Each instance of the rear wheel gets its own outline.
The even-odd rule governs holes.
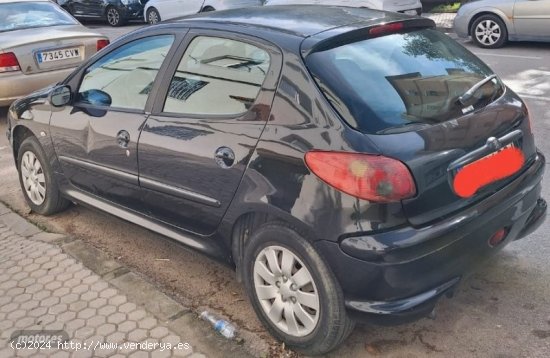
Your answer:
[[[244,275],[246,288],[257,315],[273,336],[285,342],[289,347],[306,354],[323,354],[336,348],[353,331],[354,323],[347,315],[342,292],[333,274],[310,243],[289,227],[282,223],[268,223],[261,226],[252,236],[246,246],[244,256]]]
[[[159,23],[161,20],[160,14],[159,13],[156,8],[149,8],[147,12],[147,22],[152,25]]]
[[[107,8],[106,13],[106,17],[108,24],[114,27],[120,26],[124,24],[124,20],[120,12],[117,8],[111,6]]]
[[[477,46],[484,48],[498,48],[503,46],[507,41],[508,35],[506,25],[497,15],[484,15],[475,20],[470,30],[472,39]]]
[[[61,196],[50,166],[47,160],[43,150],[38,141],[35,137],[28,137],[21,145],[18,151],[18,166],[20,183],[23,193],[28,204],[33,212],[43,215],[50,215],[63,210],[71,203]]]

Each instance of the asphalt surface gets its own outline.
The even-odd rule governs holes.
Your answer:
[[[550,353],[550,242],[550,220],[528,238],[509,245],[498,255],[465,279],[453,299],[443,299],[438,305],[435,319],[424,319],[415,323],[394,327],[359,325],[341,348],[329,356],[339,357],[389,356],[394,357],[548,357]],[[187,306],[197,310],[208,308],[229,318],[245,333],[245,343],[252,352],[258,354],[275,343],[256,318],[241,286],[236,281],[230,269],[148,231],[105,214],[79,206],[73,207],[63,213],[47,218],[30,213],[23,200],[8,143],[4,135],[6,127],[5,108],[0,111],[0,200],[37,223],[52,231],[80,237],[135,270],[145,275],[162,290]],[[509,86],[524,98],[530,109],[532,126],[538,146],[545,153],[550,154],[550,44],[525,43],[513,44],[499,50],[481,50],[467,42],[462,43],[489,64]],[[92,25],[113,38],[136,26],[121,28],[114,30],[97,25]],[[543,194],[549,200],[550,181],[545,176]]]

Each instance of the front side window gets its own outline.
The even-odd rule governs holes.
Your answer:
[[[270,65],[270,57],[266,51],[253,45],[238,41],[227,39],[211,37],[197,37],[191,43],[185,53],[171,81],[164,107],[164,112],[194,115],[235,115],[245,113],[254,103],[263,83]]]
[[[124,109],[139,110],[144,110],[146,102],[154,81],[167,55],[174,40],[173,35],[162,35],[133,41],[109,53],[87,69],[81,84],[77,98],[77,102],[85,104]]]

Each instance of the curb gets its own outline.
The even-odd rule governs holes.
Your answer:
[[[225,339],[215,332],[210,325],[200,319],[196,313],[180,304],[160,291],[156,287],[141,276],[120,263],[110,258],[107,254],[79,239],[60,234],[50,233],[44,231],[13,211],[0,201],[0,222],[6,226],[16,234],[34,240],[49,243],[60,247],[63,252],[74,258],[84,266],[121,291],[137,305],[143,308],[177,334],[189,340],[197,353],[193,353],[192,357],[227,357],[231,358],[252,357],[242,345]]]

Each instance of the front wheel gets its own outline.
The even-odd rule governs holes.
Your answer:
[[[154,8],[150,8],[147,12],[147,22],[152,25],[159,23],[161,20],[161,18],[159,12]]]
[[[62,197],[60,193],[51,168],[47,160],[43,150],[38,141],[35,137],[28,137],[21,145],[18,151],[18,166],[20,183],[23,193],[28,204],[33,212],[43,215],[50,215],[61,211],[67,207],[70,202]]]
[[[508,35],[506,26],[502,20],[496,15],[482,15],[472,23],[471,34],[473,42],[478,46],[482,48],[498,48],[503,46],[507,41]]]
[[[244,275],[246,288],[257,315],[272,335],[284,342],[291,348],[308,355],[324,354],[336,348],[353,330],[354,324],[346,313],[342,291],[334,275],[311,244],[292,229],[281,223],[269,223],[261,226],[252,236],[246,246],[244,256]]]
[[[114,27],[117,27],[123,25],[124,21],[120,12],[117,8],[113,7],[109,7],[106,12],[106,17],[108,24]]]

